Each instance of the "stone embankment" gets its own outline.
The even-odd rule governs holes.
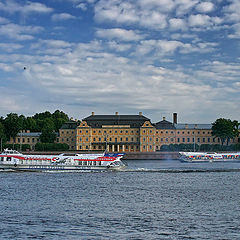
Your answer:
[[[161,160],[174,159],[178,159],[179,155],[178,152],[126,152],[123,158],[123,160]],[[60,154],[64,152],[61,152],[24,152],[24,154],[33,154],[46,155],[58,155]],[[80,153],[78,152],[65,152],[63,153],[67,154],[70,153],[68,154]],[[95,152],[83,152],[88,154],[93,153],[97,153]],[[82,151],[81,153],[83,153]]]

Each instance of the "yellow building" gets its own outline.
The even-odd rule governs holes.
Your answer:
[[[212,137],[211,124],[183,124],[177,122],[177,113],[173,113],[173,122],[168,121],[164,118],[160,121],[156,123],[152,123],[150,119],[144,116],[141,111],[138,115],[119,115],[117,111],[114,115],[95,115],[93,111],[91,116],[85,117],[79,125],[77,121],[70,121],[63,124],[59,131],[56,141],[58,143],[64,143],[69,146],[69,150],[88,151],[104,151],[106,150],[110,152],[153,152],[162,150],[163,146],[174,144],[190,144],[198,146],[205,144],[221,144],[219,138]],[[32,151],[36,143],[40,141],[40,137],[41,133],[31,133],[28,131],[24,131],[19,133],[15,139],[11,139],[8,143],[21,144],[29,144]],[[235,144],[239,142],[240,138],[235,138],[228,144]]]
[[[69,146],[69,150],[76,150],[76,134],[77,130],[76,130],[78,125],[77,121],[75,121],[71,120],[71,121],[64,123],[60,129],[59,128],[59,133],[57,139],[56,138],[57,143],[65,143]]]
[[[116,111],[116,115],[95,115],[93,111],[91,116],[83,119],[81,123],[77,128],[76,145],[76,150],[82,150],[86,151],[90,150],[101,151],[106,150],[110,152],[140,152],[140,137],[141,127],[148,121],[150,125],[150,119],[146,118],[140,111],[139,115],[119,115]]]
[[[11,144],[19,144],[20,146],[24,144],[28,144],[30,146],[30,150],[34,150],[35,145],[40,141],[40,138],[41,132],[31,132],[28,130],[22,130],[24,131],[20,131],[15,138],[12,138],[11,136],[10,140],[6,143]]]

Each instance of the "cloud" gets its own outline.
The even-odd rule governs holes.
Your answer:
[[[4,24],[9,23],[9,20],[5,18],[0,16],[0,24]]]
[[[9,52],[13,52],[19,49],[23,48],[23,45],[11,43],[0,43],[0,47],[1,51]]]
[[[205,13],[212,12],[214,9],[214,4],[211,2],[203,2],[199,3],[196,7],[196,10],[200,12],[201,13]]]
[[[132,30],[128,30],[120,28],[115,28],[111,29],[99,29],[96,31],[96,35],[101,38],[114,39],[116,39],[122,41],[137,41],[143,38],[143,36],[139,35],[139,34]]]
[[[53,9],[48,7],[45,5],[41,3],[35,2],[27,1],[25,5],[21,5],[17,2],[12,0],[8,0],[6,1],[0,2],[0,8],[3,12],[4,11],[11,13],[19,12],[24,14],[37,13],[49,13],[53,11]]]
[[[26,40],[30,40],[34,39],[34,34],[37,33],[41,32],[43,29],[42,27],[36,26],[23,26],[15,24],[10,23],[5,25],[0,25],[0,34],[3,36],[5,36],[12,39],[22,41]]]
[[[174,30],[186,30],[187,26],[186,27],[186,22],[182,19],[177,18],[173,18],[169,20],[170,28]]]
[[[52,16],[52,20],[55,21],[61,21],[73,19],[76,19],[76,17],[70,14],[66,13],[61,13],[59,14],[53,14]]]

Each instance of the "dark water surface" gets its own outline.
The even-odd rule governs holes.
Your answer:
[[[178,161],[158,161],[128,161],[128,170],[123,172],[56,173],[37,173],[23,172],[19,173],[5,172],[0,172],[0,239],[175,239],[230,239],[240,239],[240,163],[216,163],[194,164],[182,163]]]

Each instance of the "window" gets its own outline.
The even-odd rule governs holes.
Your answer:
[[[200,138],[197,138],[197,142],[199,143],[200,142]]]
[[[86,141],[88,141],[88,137],[86,137]]]
[[[117,142],[117,138],[115,138],[115,142]]]
[[[96,138],[93,138],[94,143],[96,140]]]
[[[210,142],[210,138],[208,138],[208,142]]]
[[[165,141],[168,142],[168,138],[166,138]]]
[[[86,149],[88,149],[88,145],[87,144]]]
[[[156,142],[158,142],[158,138],[156,138]]]
[[[168,134],[168,131],[166,131],[166,134]]]
[[[120,139],[121,143],[122,141],[122,136]]]
[[[32,137],[32,143],[36,142],[35,141],[34,137],[33,139]]]
[[[101,138],[99,136],[99,142],[101,142]]]
[[[134,140],[134,138],[131,138],[132,143]]]
[[[187,138],[187,142],[190,142],[190,138]]]
[[[182,142],[185,142],[185,138],[182,138]]]
[[[117,133],[117,131],[114,132]]]
[[[128,137],[126,137],[126,141],[128,141]]]
[[[180,142],[180,138],[177,138],[177,142]]]
[[[202,141],[205,142],[205,138],[203,138]]]

